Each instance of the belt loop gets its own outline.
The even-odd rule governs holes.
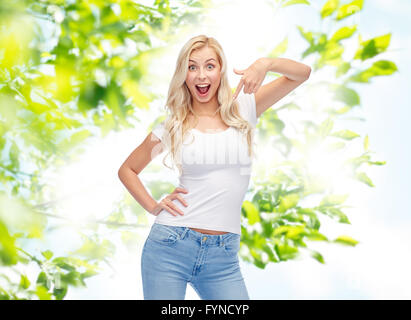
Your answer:
[[[219,246],[223,246],[223,235],[219,235]]]
[[[182,241],[183,240],[187,232],[190,230],[189,227],[185,227],[180,237],[181,237]]]

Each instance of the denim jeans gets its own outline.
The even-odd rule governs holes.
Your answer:
[[[228,233],[220,235],[211,235],[198,232],[186,227],[182,227],[153,223],[151,229],[143,247],[141,261],[141,270],[144,299],[149,300],[157,299],[168,300],[184,300],[185,296],[187,283],[191,285],[202,300],[220,300],[239,299],[246,300],[250,299],[240,270],[238,255],[240,244],[240,235],[235,233]]]

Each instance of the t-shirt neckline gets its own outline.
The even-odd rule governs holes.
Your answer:
[[[222,131],[216,132],[204,132],[199,130],[195,128],[189,129],[192,131],[193,131],[197,132],[201,134],[210,135],[221,134],[226,132],[229,131],[230,128],[232,128],[230,125],[228,128]]]

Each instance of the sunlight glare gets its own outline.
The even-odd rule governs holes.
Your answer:
[[[331,152],[326,150],[324,146],[320,146],[310,150],[306,160],[306,164],[310,175],[314,176],[322,184],[324,183],[326,187],[339,193],[344,193],[349,191],[352,186],[353,182],[348,179],[347,173],[344,167],[343,157],[341,157],[339,152]]]

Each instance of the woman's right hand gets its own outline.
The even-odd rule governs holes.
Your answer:
[[[187,207],[188,205],[185,199],[180,195],[177,193],[188,193],[188,190],[178,187],[173,191],[173,192],[165,197],[154,207],[150,213],[156,216],[164,209],[165,210],[172,214],[172,215],[177,216],[177,214],[184,215],[184,214],[172,201],[172,200],[177,199],[184,205]]]

